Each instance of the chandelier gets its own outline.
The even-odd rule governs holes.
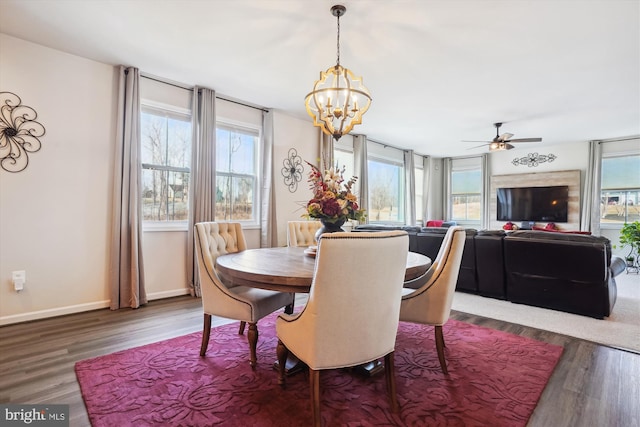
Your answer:
[[[362,115],[369,109],[371,97],[367,88],[363,85],[362,77],[357,77],[349,70],[340,65],[340,17],[346,13],[346,8],[341,5],[335,5],[330,9],[333,16],[337,17],[337,64],[320,73],[320,79],[315,82],[313,89],[305,98],[306,111],[314,120],[314,126],[321,127],[322,131],[337,140],[343,135],[349,133],[355,125],[362,123]]]

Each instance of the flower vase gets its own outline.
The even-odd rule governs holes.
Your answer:
[[[327,233],[340,232],[345,231],[340,227],[345,223],[346,219],[340,219],[333,222],[324,219],[320,219],[322,226],[316,231],[315,236],[315,240],[318,241],[323,233]]]

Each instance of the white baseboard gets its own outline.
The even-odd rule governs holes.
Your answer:
[[[0,316],[0,326],[48,318],[106,308],[110,306],[110,300],[106,300],[74,305],[24,313],[7,316]],[[149,301],[190,294],[190,288],[184,288],[167,291],[157,292],[146,295]]]

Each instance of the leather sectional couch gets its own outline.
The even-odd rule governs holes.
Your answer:
[[[558,310],[598,318],[609,317],[616,300],[616,288],[615,277],[625,269],[624,259],[612,255],[608,238],[587,235],[567,234],[542,231],[518,231],[507,233],[502,230],[484,230],[466,229],[467,236],[456,290],[523,304]],[[446,227],[398,227],[378,225],[359,225],[353,231],[403,229],[409,233],[411,250],[435,258],[446,232]]]

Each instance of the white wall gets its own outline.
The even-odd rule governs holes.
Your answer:
[[[46,129],[41,150],[30,155],[28,168],[18,173],[0,172],[0,324],[104,306],[108,298],[106,279],[108,260],[108,239],[110,223],[115,105],[114,100],[115,76],[114,67],[64,53],[0,34],[0,90],[13,92],[38,113],[38,120]],[[12,289],[11,272],[15,270],[26,270],[26,288],[18,294]]]
[[[311,125],[311,121],[306,121],[274,111],[274,174],[273,187],[277,201],[276,208],[278,242],[277,246],[287,246],[287,221],[300,220],[305,211],[304,207],[312,195],[307,180],[309,167],[304,161],[317,165],[319,154],[319,130]],[[284,178],[281,172],[284,159],[288,157],[289,148],[295,148],[298,156],[302,157],[304,168],[303,176],[295,192],[290,192],[288,187],[284,183]]]

